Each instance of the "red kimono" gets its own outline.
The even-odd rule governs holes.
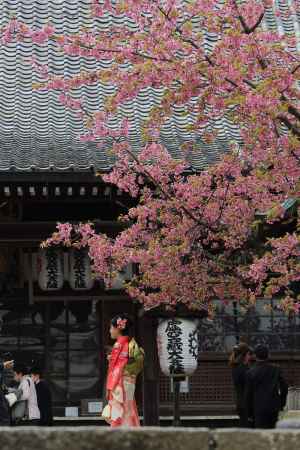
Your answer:
[[[140,426],[134,394],[135,394],[136,377],[128,375],[125,370],[129,357],[129,344],[130,338],[126,336],[119,337],[112,350],[109,365],[107,383],[107,391],[109,392],[108,405],[106,412],[102,415],[112,427],[126,426],[135,427]]]

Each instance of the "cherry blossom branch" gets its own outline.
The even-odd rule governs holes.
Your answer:
[[[300,69],[300,64],[298,65],[293,69],[292,68],[291,74],[295,75],[294,74]]]
[[[283,114],[279,114],[277,117],[277,119],[283,123],[292,133],[298,137],[300,137],[300,127],[297,126],[291,123],[291,121]]]
[[[237,16],[240,22],[245,33],[249,35],[250,34],[254,33],[257,28],[259,27],[263,20],[265,13],[265,11],[262,12],[254,25],[251,27],[248,26],[243,16],[241,15],[238,4],[237,3],[235,0],[233,0],[233,3],[237,12],[238,16]]]
[[[172,201],[173,199],[172,195],[171,195],[166,191],[163,188],[155,179],[144,166],[143,168],[143,172],[159,191],[166,199]],[[183,205],[181,203],[181,207],[185,214],[194,221],[199,224],[204,225],[202,221],[201,221],[190,211]],[[134,153],[130,150],[127,147],[125,150],[128,155],[139,165],[140,165],[140,163],[138,159]]]

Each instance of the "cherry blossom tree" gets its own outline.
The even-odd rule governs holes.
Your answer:
[[[114,167],[103,179],[136,198],[136,204],[121,220],[128,225],[113,242],[108,236],[96,232],[91,224],[59,224],[57,231],[45,245],[71,245],[88,247],[95,273],[109,284],[117,271],[129,263],[138,264],[139,272],[126,288],[131,297],[139,299],[147,309],[162,305],[173,307],[181,303],[191,309],[206,309],[212,314],[212,299],[238,299],[245,304],[263,296],[281,296],[283,309],[297,311],[300,299],[294,286],[300,279],[298,221],[294,231],[283,233],[279,238],[256,240],[257,212],[266,212],[267,222],[275,226],[286,215],[282,204],[287,198],[299,198],[300,152],[300,60],[295,34],[284,34],[280,28],[268,30],[265,17],[271,13],[281,21],[300,16],[300,0],[286,0],[280,9],[276,0],[148,0],[104,1],[92,0],[90,13],[100,18],[106,14],[124,15],[136,25],[129,29],[125,20],[108,31],[84,30],[72,35],[59,35],[50,23],[37,31],[13,18],[2,31],[2,46],[14,40],[28,40],[41,45],[52,39],[66,55],[114,60],[108,70],[82,72],[71,78],[57,78],[36,61],[32,62],[45,80],[35,89],[55,90],[66,107],[75,110],[85,122],[86,131],[81,140],[97,142],[100,153],[108,139],[112,142],[116,160]],[[123,104],[133,99],[146,87],[163,88],[160,104],[151,110],[143,129],[144,145],[138,155],[129,147],[130,120],[120,120],[118,131],[111,131],[110,124]],[[211,144],[218,136],[214,123],[224,116],[239,130],[239,140],[231,143],[231,150],[210,168],[194,174],[186,162],[189,154],[195,150],[195,141],[198,137]],[[184,145],[186,160],[173,160],[159,140],[161,129],[179,104],[193,119],[189,131],[191,138]],[[83,99],[75,99],[72,94],[76,87],[99,83],[113,82],[115,89],[102,110],[92,114],[85,106]],[[215,37],[213,48],[208,51],[204,39],[209,34]]]

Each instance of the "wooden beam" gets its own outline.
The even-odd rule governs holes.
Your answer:
[[[49,196],[39,197],[37,196],[33,198],[31,197],[23,198],[23,202],[25,206],[30,205],[42,205],[53,204],[62,204],[66,203],[72,205],[72,204],[79,205],[103,205],[120,206],[118,205],[129,207],[134,202],[127,204],[127,198],[121,198],[121,204],[120,202],[120,198],[117,199],[105,197],[87,196],[77,196],[73,188],[73,193],[71,194],[56,196],[52,197],[49,192]]]
[[[15,181],[5,182],[1,181],[1,171],[0,174],[0,198],[5,199],[9,197],[19,198],[22,197],[26,201],[34,201],[38,202],[49,201],[60,201],[72,199],[81,201],[96,200],[108,202],[112,201],[116,202],[120,200],[128,206],[136,202],[126,193],[110,185],[106,185],[94,178],[86,182],[80,182],[80,180],[69,182],[67,180],[58,180],[57,182],[47,181],[41,182],[40,178],[29,180],[32,182],[24,181]]]
[[[34,303],[55,302],[71,302],[84,301],[91,302],[95,301],[112,302],[128,301],[130,300],[126,294],[114,295],[107,295],[103,294],[95,296],[96,295],[92,296],[87,293],[82,292],[81,295],[73,296],[58,296],[49,294],[34,296]]]
[[[15,243],[25,243],[34,242],[38,244],[43,240],[49,237],[56,229],[56,222],[10,222],[4,223],[0,223],[0,244]],[[116,221],[95,221],[96,230],[113,235],[116,234],[125,228],[124,224]]]
[[[99,184],[104,184],[100,177],[98,177],[92,172],[77,172],[68,171],[64,172],[28,172],[18,173],[10,172],[0,173],[0,183],[19,183],[42,183],[46,184],[51,183],[92,183],[99,182]]]

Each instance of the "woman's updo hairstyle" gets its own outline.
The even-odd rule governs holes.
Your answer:
[[[252,351],[248,344],[242,342],[242,343],[239,344],[233,347],[233,349],[229,359],[229,365],[230,367],[234,367],[238,366],[244,362],[245,357],[249,352],[251,355]]]
[[[116,315],[116,316],[112,318],[111,323],[113,327],[118,328],[123,336],[130,336],[131,331],[132,327],[132,322],[128,315],[123,313],[122,314]]]

